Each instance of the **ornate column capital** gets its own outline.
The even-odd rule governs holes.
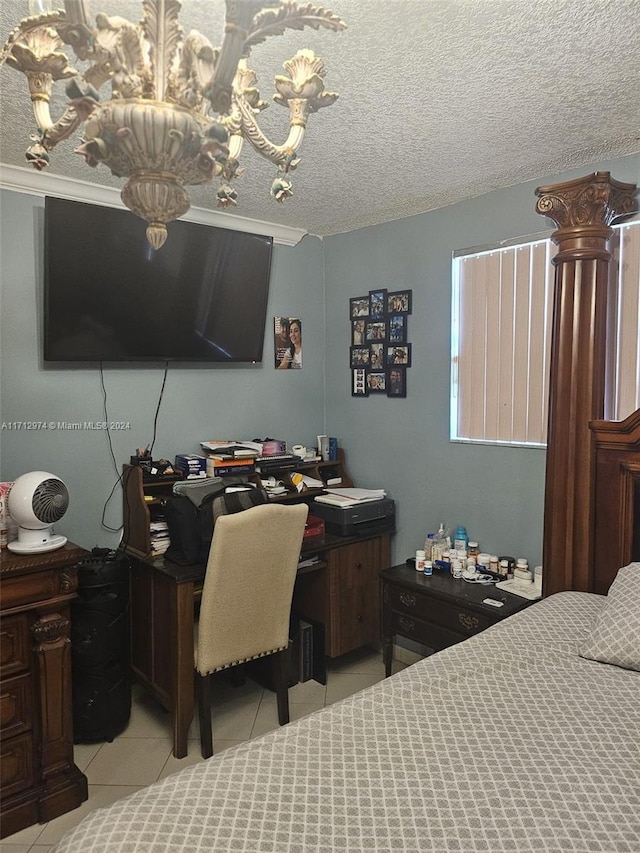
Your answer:
[[[535,192],[538,197],[536,212],[554,220],[558,229],[551,237],[561,249],[555,261],[586,259],[602,259],[608,261],[610,256],[606,245],[612,233],[610,226],[616,219],[634,212],[636,185],[613,180],[608,172],[596,172],[581,178],[553,185],[538,187]]]
[[[634,197],[637,186],[613,180],[608,172],[596,172],[585,177],[553,185],[538,187],[535,192],[539,199],[536,206],[537,212],[552,218],[560,230],[571,227],[604,225],[608,226],[621,216],[627,215],[633,212],[635,204]]]

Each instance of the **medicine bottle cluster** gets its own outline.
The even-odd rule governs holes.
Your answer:
[[[518,585],[529,585],[534,582],[534,577],[528,566],[528,561],[522,557],[516,558],[504,555],[500,556],[481,551],[478,541],[469,539],[465,526],[459,526],[452,535],[442,522],[437,533],[427,533],[424,549],[416,550],[415,569],[430,576],[435,570],[450,572],[455,579],[474,576],[478,573],[488,574],[498,581],[514,579]],[[536,579],[539,574],[541,579],[541,567],[536,567]]]

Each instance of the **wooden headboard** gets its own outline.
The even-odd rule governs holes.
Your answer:
[[[629,467],[640,465],[638,413],[618,424],[604,422],[606,335],[611,253],[609,246],[614,221],[634,212],[636,186],[613,180],[608,172],[597,172],[579,179],[536,189],[538,212],[553,219],[558,227],[551,237],[560,249],[552,262],[556,265],[551,353],[549,413],[545,491],[543,556],[543,595],[569,590],[605,593],[617,570],[631,555],[638,479],[630,478]],[[614,505],[626,513],[624,523],[613,523]],[[608,528],[614,540],[607,551]]]
[[[595,438],[596,466],[595,489],[593,591],[605,595],[618,569],[632,561],[640,561],[640,409],[621,422],[594,421],[589,425]]]

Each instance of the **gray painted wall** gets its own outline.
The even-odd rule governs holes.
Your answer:
[[[484,550],[527,557],[533,566],[541,561],[545,450],[452,444],[448,439],[449,408],[451,263],[452,251],[550,231],[553,224],[535,213],[535,187],[603,169],[619,180],[640,183],[639,154],[505,189],[443,209],[320,241],[308,236],[295,248],[275,247],[263,365],[250,367],[170,368],[159,417],[154,456],[172,458],[178,452],[195,452],[202,438],[275,436],[291,443],[313,444],[319,430],[338,437],[347,454],[348,468],[358,486],[384,487],[397,502],[398,532],[393,545],[394,562],[405,561],[441,519],[452,527],[462,522]],[[0,420],[103,420],[102,393],[98,369],[43,370],[40,359],[42,200],[4,190],[0,196]],[[119,536],[101,528],[102,511],[117,476],[104,432],[31,432],[3,430],[0,434],[0,479],[7,480],[39,467],[61,476],[69,486],[72,504],[58,530],[85,547],[116,545]],[[414,352],[406,399],[351,398],[349,359],[349,298],[380,288],[413,290],[413,309],[408,329]],[[104,371],[110,420],[131,420],[132,430],[113,435],[113,450],[118,466],[139,446],[150,442],[163,370],[108,367]],[[304,370],[279,372],[272,368],[273,315],[301,316],[303,322]],[[106,522],[113,527],[120,523],[121,498],[118,490],[107,507]]]
[[[394,542],[394,562],[402,562],[424,543],[425,532],[436,530],[440,520],[453,528],[459,524],[489,552],[528,557],[531,566],[541,563],[545,464],[544,449],[468,445],[449,442],[451,267],[453,250],[495,244],[507,239],[552,231],[554,223],[535,213],[535,187],[579,177],[597,170],[609,171],[616,180],[640,183],[640,156],[636,155],[501,190],[442,209],[324,240],[327,326],[327,431],[345,443],[351,475],[363,487],[385,487],[397,503],[398,532]],[[349,299],[379,288],[413,290],[413,312],[408,321],[408,338],[412,343],[412,367],[408,369],[407,399],[391,399],[376,394],[364,399],[350,397],[349,344]]]
[[[199,441],[217,438],[275,437],[289,442],[314,445],[316,435],[324,430],[324,290],[321,240],[307,236],[296,248],[274,247],[263,364],[200,368],[170,366],[157,423],[154,457],[173,459],[176,453],[199,451]],[[77,422],[105,420],[99,367],[58,370],[42,368],[41,349],[43,199],[6,191],[0,195],[0,294],[0,416],[3,421],[52,421]],[[115,547],[120,536],[101,527],[103,508],[118,477],[104,431],[15,431],[4,429],[0,434],[0,479],[5,481],[31,470],[45,470],[60,476],[70,489],[70,508],[56,530],[84,547]],[[153,435],[153,422],[163,380],[163,367],[136,369],[106,365],[104,374],[109,420],[131,422],[131,430],[110,433],[118,469],[139,446],[149,444]],[[275,315],[300,316],[303,326],[304,367],[302,371],[277,371],[273,369],[273,319]],[[118,487],[106,510],[106,523],[112,527],[120,526],[122,495]]]

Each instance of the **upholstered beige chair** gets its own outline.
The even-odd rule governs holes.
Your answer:
[[[216,521],[204,582],[196,640],[195,665],[202,755],[205,759],[213,754],[210,700],[210,674],[267,655],[274,655],[274,679],[276,687],[279,724],[289,723],[288,690],[285,669],[285,652],[288,647],[290,614],[294,586],[308,510],[307,505],[259,505],[231,515],[220,516]]]

